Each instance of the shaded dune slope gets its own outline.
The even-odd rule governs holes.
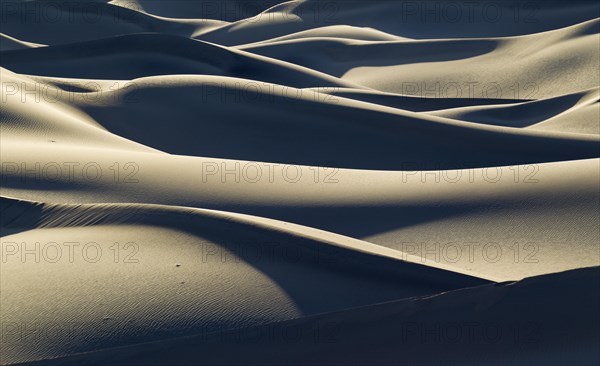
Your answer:
[[[3,32],[21,40],[49,45],[54,45],[86,41],[120,35],[147,32],[158,32],[188,36],[200,29],[224,23],[216,20],[191,20],[187,21],[163,18],[139,11],[135,7],[129,8],[115,5],[101,1],[70,1],[60,0],[51,2],[38,0],[22,2],[16,2],[8,0],[2,0],[2,7],[4,14],[2,28]]]
[[[119,36],[70,45],[65,45],[4,52],[0,61],[1,65],[18,73],[75,78],[102,79],[133,79],[145,76],[173,74],[201,74],[246,77],[261,81],[271,82],[298,87],[307,87],[316,86],[329,87],[356,86],[354,85],[306,68],[208,43],[175,36],[154,33]]]
[[[559,1],[546,1],[533,4],[523,1],[512,3],[503,2],[493,3],[494,10],[503,16],[489,16],[483,12],[488,4],[468,4],[430,1],[422,4],[410,4],[385,0],[368,2],[353,0],[333,3],[310,0],[306,1],[290,1],[273,7],[256,16],[200,33],[195,37],[226,45],[240,45],[283,36],[325,25],[342,24],[358,27],[372,27],[375,23],[378,30],[401,37],[419,39],[463,38],[504,37],[543,32],[584,22],[600,16],[598,9],[592,2],[584,0],[567,3]],[[429,16],[426,10],[436,9],[450,8],[448,16]],[[458,18],[452,11],[456,4],[462,13]]]
[[[297,90],[268,84],[257,85],[243,80],[186,76],[136,80],[122,95],[145,103],[122,103],[112,106],[83,105],[82,109],[107,129],[116,134],[163,151],[175,154],[261,161],[277,163],[362,169],[406,170],[412,165],[428,165],[434,169],[444,169],[521,164],[598,157],[598,137],[592,136],[509,129],[505,127],[459,122],[363,103],[341,98],[321,95],[316,91]],[[167,99],[177,100],[173,108],[167,108],[157,102]],[[161,122],[170,117],[174,122],[167,127]],[[304,148],[307,140],[311,146],[310,150]],[[169,128],[169,137],[163,133],[165,128]],[[455,143],[459,135],[462,143]]]
[[[215,76],[159,76],[128,81],[116,80],[90,83],[97,89],[86,91],[86,81],[69,79],[23,79],[9,74],[4,79],[16,85],[7,98],[7,110],[2,127],[8,135],[33,136],[26,133],[27,129],[53,131],[51,140],[63,143],[73,139],[74,134],[81,138],[85,129],[90,140],[110,140],[124,144],[123,138],[172,154],[259,161],[275,163],[362,169],[410,170],[417,166],[421,169],[451,169],[536,163],[598,157],[598,135],[565,133],[560,129],[544,130],[508,128],[497,123],[475,123],[468,120],[492,120],[492,116],[472,117],[473,112],[419,114],[411,111],[358,101],[336,95],[336,86],[319,89],[301,89],[244,79]],[[546,103],[557,109],[568,109],[569,99],[579,98],[575,95],[554,100],[531,103],[512,108],[523,116],[534,114]],[[28,99],[28,84],[44,94],[37,98],[38,109],[23,108],[22,101]],[[42,113],[56,122],[41,121]],[[30,128],[19,120],[35,121]],[[593,102],[594,95],[590,93],[585,102]],[[61,84],[70,85],[71,90],[64,90]],[[497,107],[496,115],[506,108]],[[461,138],[461,144],[455,143],[457,137]],[[309,82],[301,76],[299,82]],[[310,149],[306,149],[306,141],[310,143]],[[541,117],[534,122],[545,120]]]
[[[576,113],[581,109],[594,109],[598,110],[599,94],[599,89],[597,88],[592,90],[569,94],[558,97],[505,105],[494,105],[465,107],[434,111],[430,112],[430,114],[459,120],[487,124],[511,127],[531,127],[541,122],[548,121],[563,115],[567,118],[569,114]],[[593,119],[582,119],[578,118],[584,126],[593,124]]]
[[[361,365],[365,364],[396,365],[399,359],[412,365],[445,365],[450,364],[475,365],[539,364],[560,366],[566,364],[589,365],[600,360],[596,346],[600,340],[600,332],[593,324],[599,320],[597,309],[600,303],[597,293],[599,268],[588,268],[531,278],[518,282],[483,286],[449,292],[435,296],[391,302],[337,312],[233,332],[226,332],[204,337],[190,337],[84,354],[31,365],[68,365],[75,364],[90,365],[106,362],[116,365],[141,365],[148,361],[158,365],[169,365],[173,360],[201,358],[210,364],[221,365],[256,364],[277,365],[283,362],[296,365]],[[285,336],[293,331],[294,337]],[[439,352],[430,352],[433,347]]]
[[[29,245],[40,236],[46,238],[41,245],[77,243],[72,257],[62,256],[49,262],[46,252],[42,261],[28,260],[22,253],[10,254],[2,267],[2,298],[3,320],[6,324],[39,325],[37,341],[24,346],[18,332],[5,332],[2,336],[3,363],[21,362],[186,335],[209,333],[257,325],[394,299],[425,295],[488,283],[482,279],[450,271],[401,260],[397,253],[372,244],[337,235],[270,220],[214,211],[152,205],[42,205],[3,197],[1,203],[8,216],[2,224],[10,233],[2,238],[3,249],[11,253],[14,246]],[[87,250],[79,252],[79,244],[90,247],[92,241],[97,254],[87,256]],[[84,293],[78,292],[76,283],[97,283]],[[57,318],[78,328],[50,326]],[[92,342],[100,328],[108,335],[102,341]],[[41,290],[37,285],[41,274],[45,276],[46,290]],[[118,258],[111,250],[115,244],[125,250]],[[71,343],[72,336],[80,341]]]
[[[114,0],[2,1],[0,39],[0,230],[2,262],[0,268],[0,364],[234,364],[445,365],[598,365],[598,273],[600,149],[600,6],[594,1],[518,1],[481,4],[440,1]]]
[[[272,42],[242,46],[241,49],[301,65],[379,90],[400,93],[417,89],[420,93],[435,94],[439,97],[459,96],[480,97],[521,98],[528,99],[555,96],[558,84],[561,90],[572,92],[597,86],[600,80],[597,68],[597,52],[599,19],[595,19],[576,25],[543,33],[504,38],[385,41],[381,42],[317,38]],[[569,73],[549,73],[548,71],[568,67]],[[465,87],[464,81],[473,83],[470,88]]]
[[[597,242],[600,236],[597,208],[600,199],[597,187],[599,168],[598,159],[532,165],[448,171],[407,171],[393,172],[326,169],[322,167],[293,167],[254,162],[175,156],[165,154],[78,147],[79,164],[71,175],[63,166],[61,176],[28,173],[14,162],[22,162],[30,171],[38,163],[40,168],[52,163],[73,161],[70,145],[52,144],[41,145],[19,144],[28,148],[17,153],[14,144],[3,143],[2,152],[5,169],[2,182],[3,194],[36,200],[60,202],[124,202],[157,203],[205,208],[244,213],[296,223],[346,235],[400,250],[407,244],[417,245],[416,255],[424,255],[423,246],[448,248],[452,242],[461,246],[460,261],[445,259],[445,251],[435,250],[426,260],[504,279],[519,279],[527,276],[598,263]],[[83,166],[90,162],[97,164],[105,173],[99,178],[82,174]],[[499,258],[492,249],[488,257],[481,250],[489,244],[502,246]],[[479,246],[476,257],[471,258],[466,246],[470,242]],[[117,181],[113,168],[116,162],[122,168]],[[247,168],[254,174],[258,168],[262,176],[244,175]],[[515,253],[515,244],[521,250]]]

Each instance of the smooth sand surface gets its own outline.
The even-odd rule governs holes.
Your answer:
[[[0,148],[1,172],[0,363],[81,364],[299,364],[453,364],[494,365],[553,364],[593,365],[598,363],[598,268],[600,264],[600,7],[592,1],[494,3],[501,15],[493,21],[480,9],[453,19],[445,11],[450,1],[426,2],[439,10],[429,14],[412,1],[253,1],[147,0],[20,2],[2,0],[2,26],[0,30]],[[474,321],[476,333],[506,321],[510,323],[496,342],[486,338],[415,342],[422,332],[443,337],[453,321],[465,333]],[[331,328],[322,324],[335,324],[335,340],[328,338]],[[251,340],[255,331],[275,334]]]
[[[435,296],[395,301],[239,330],[125,347],[113,350],[93,352],[36,364],[55,365],[111,363],[117,365],[169,365],[172,359],[193,359],[216,365],[279,365],[283,363],[295,365],[368,365],[374,360],[381,365],[523,365],[556,365],[575,364],[592,365],[589,360],[595,360],[600,333],[595,324],[600,320],[596,309],[600,304],[597,288],[600,284],[596,267],[536,277],[520,281],[452,291]],[[231,348],[239,351],[231,354]]]

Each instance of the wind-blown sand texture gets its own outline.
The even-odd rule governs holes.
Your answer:
[[[594,365],[600,364],[600,5],[592,1],[543,1],[484,2],[365,0],[85,0],[31,1],[1,0],[0,39],[0,157],[1,163],[0,364],[89,365]]]

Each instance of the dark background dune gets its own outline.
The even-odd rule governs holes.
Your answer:
[[[92,0],[26,1],[0,0],[0,237],[0,363],[48,365],[255,365],[259,364],[360,365],[596,365],[600,363],[598,286],[600,259],[600,5],[593,1],[494,1],[222,0]]]

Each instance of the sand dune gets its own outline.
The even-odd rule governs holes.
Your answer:
[[[600,231],[600,7],[594,1],[489,3],[295,0],[139,0],[1,1],[0,58],[0,234],[0,364],[166,364],[463,365],[598,365],[598,278]],[[447,331],[473,331],[477,336],[449,340]]]
[[[149,343],[107,351],[93,352],[45,363],[49,365],[113,363],[117,365],[135,365],[150,362],[156,365],[167,365],[178,359],[202,359],[211,364],[222,365],[254,364],[277,365],[283,362],[300,365],[317,365],[325,363],[336,365],[361,365],[375,359],[381,365],[409,364],[444,365],[448,364],[473,365],[541,364],[545,365],[586,364],[597,357],[597,343],[600,339],[599,330],[590,323],[598,320],[597,312],[593,319],[581,314],[594,313],[599,301],[597,290],[598,283],[598,268],[587,268],[574,271],[536,277],[518,282],[484,286],[448,292],[437,296],[396,301],[242,330],[202,336],[176,339],[161,343]],[[229,349],[237,349],[240,353],[230,353]],[[564,334],[579,335],[565,338]],[[433,347],[440,352],[430,352]],[[552,295],[547,297],[550,286]]]
[[[599,96],[599,88],[572,94],[563,95],[558,97],[497,106],[493,105],[455,108],[429,112],[434,115],[465,121],[511,127],[532,127],[540,123],[549,122],[560,116],[567,118],[573,113],[578,113],[581,109],[598,110]],[[582,132],[585,133],[587,126],[592,127],[596,119],[591,114],[589,118],[576,118],[582,126]]]
[[[28,230],[3,237],[7,259],[2,265],[3,321],[7,324],[40,324],[39,340],[25,348],[17,334],[10,333],[3,340],[3,360],[10,363],[59,356],[163,338],[227,330],[279,321],[361,305],[473,286],[488,282],[469,276],[402,261],[397,252],[368,243],[293,225],[257,218],[205,210],[135,205],[95,205],[85,206],[41,205],[2,198],[3,212],[10,217],[2,226],[14,232],[21,228]],[[86,249],[73,247],[72,257],[62,256],[55,261],[23,262],[22,252],[11,256],[12,248],[40,237],[57,245],[60,251],[76,238],[85,242]],[[56,318],[82,324],[79,344],[69,343],[73,328],[48,328]],[[90,343],[98,334],[98,326],[111,336],[101,342]],[[102,283],[79,294],[78,284]],[[40,276],[46,276],[46,292],[38,289]],[[122,251],[120,259],[111,249],[116,244]],[[34,304],[42,304],[52,311],[44,311]],[[43,258],[55,255],[44,249]],[[78,299],[67,304],[65,299]]]
[[[284,36],[288,34],[331,25],[343,24],[358,27],[373,27],[380,31],[401,37],[419,39],[506,37],[543,32],[578,24],[598,17],[598,8],[587,0],[572,1],[568,4],[558,1],[537,2],[530,4],[519,2],[515,4],[500,2],[490,5],[490,3],[449,5],[445,2],[428,1],[422,4],[406,3],[385,0],[373,1],[350,0],[337,2],[310,1],[289,1],[273,7],[254,17],[244,19],[198,34],[197,37],[224,45],[239,45]]]
[[[3,51],[22,49],[43,46],[35,43],[28,42],[24,42],[17,39],[0,33],[0,50]]]
[[[79,147],[77,160],[80,164],[69,169],[63,162],[73,162],[72,148],[46,143],[52,151],[31,145],[17,154],[15,144],[4,143],[1,152],[6,162],[24,162],[26,169],[35,170],[38,162],[40,174],[28,174],[19,166],[5,164],[2,194],[42,201],[67,202],[137,202],[199,207],[243,213],[297,223],[365,240],[425,257],[426,262],[440,263],[505,280],[513,280],[533,275],[597,264],[598,218],[596,214],[600,199],[596,183],[600,175],[598,159],[537,165],[438,172],[426,171],[381,172],[311,167],[292,167],[263,163],[176,156],[154,153],[122,151]],[[59,178],[52,167],[56,162],[61,162]],[[121,175],[115,175],[115,162]],[[104,174],[97,178],[97,168]],[[49,172],[41,173],[46,165]]]
[[[221,77],[180,75],[138,79],[128,82],[107,83],[108,89],[99,88],[90,98],[89,93],[63,93],[47,88],[43,89],[53,97],[65,95],[74,107],[78,107],[110,132],[153,148],[173,154],[258,161],[263,162],[346,168],[412,170],[415,165],[427,169],[450,169],[535,163],[597,157],[599,136],[523,129],[519,130],[485,124],[477,124],[415,113],[322,94],[317,91],[246,80]],[[16,103],[20,105],[27,92],[24,87],[14,91]],[[167,107],[160,102],[171,98],[177,102]],[[308,139],[312,147],[307,151],[303,147]],[[458,135],[462,143],[455,143]],[[504,147],[511,143],[511,151]]]
[[[205,2],[204,5],[184,0],[175,0],[167,2],[152,0],[113,0],[108,3],[143,11],[145,13],[161,16],[177,18],[194,18],[198,19],[213,18],[220,19],[227,21],[234,21],[249,17],[261,12],[281,2],[277,0],[225,0],[217,2]]]
[[[598,34],[599,20],[592,20],[581,24],[537,34],[513,37],[482,39],[462,39],[390,41],[364,41],[312,38],[288,41],[271,42],[241,47],[251,52],[292,62],[379,90],[398,93],[403,93],[416,87],[438,96],[462,96],[465,82],[474,82],[468,90],[468,96],[535,99],[557,95],[558,90],[562,93],[571,93],[586,88],[596,87],[600,82],[600,76],[597,66],[597,45],[600,41]],[[548,70],[567,66],[569,73],[549,73]]]
[[[201,74],[246,77],[254,76],[257,81],[275,82],[296,87],[332,87],[355,86],[324,74],[295,65],[239,51],[228,49],[208,43],[179,37],[157,34],[136,34],[92,41],[81,44],[56,46],[52,47],[6,52],[1,61],[3,66],[20,73],[73,78],[104,79],[133,79],[146,76],[176,74]],[[111,68],[99,68],[108,61]]]

